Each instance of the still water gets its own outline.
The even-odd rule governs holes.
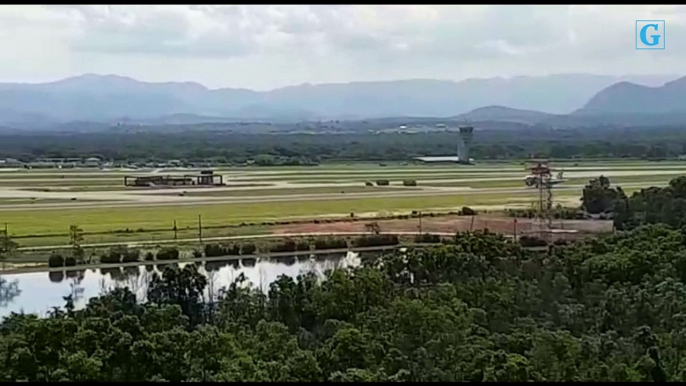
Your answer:
[[[148,283],[154,272],[161,272],[167,264],[158,264],[134,267],[101,269],[60,272],[44,272],[4,275],[0,278],[4,280],[0,305],[0,318],[14,312],[34,313],[43,316],[54,307],[64,308],[65,303],[63,296],[74,295],[76,309],[84,307],[90,298],[98,296],[113,288],[127,286],[137,294],[139,301],[144,301]],[[278,260],[260,259],[252,259],[190,263],[177,263],[182,268],[188,264],[199,264],[199,270],[209,278],[205,296],[215,293],[222,287],[229,286],[242,272],[254,287],[267,291],[270,283],[276,280],[279,275],[295,277],[300,273],[313,272],[321,276],[326,271],[334,268],[356,266],[360,264],[359,253],[349,252],[345,254],[338,254],[284,258]],[[16,289],[6,290],[11,285],[16,285]]]

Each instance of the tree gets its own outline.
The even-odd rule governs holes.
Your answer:
[[[5,225],[5,229],[0,233],[0,259],[3,263],[3,268],[7,258],[12,257],[18,248],[18,244],[11,239],[8,230]]]
[[[70,244],[72,247],[72,256],[82,265],[85,253],[81,246],[81,242],[83,241],[83,230],[79,226],[75,225],[70,225]]]
[[[611,188],[609,179],[601,175],[599,178],[593,179],[584,187],[581,200],[583,209],[592,214],[597,214],[611,211],[613,209],[615,202],[619,197],[619,193],[615,189]]]

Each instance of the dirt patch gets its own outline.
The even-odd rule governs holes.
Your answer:
[[[454,216],[436,217],[424,216],[421,220],[421,233],[453,233],[458,231],[479,230],[487,229],[493,232],[510,235],[514,234],[515,230],[518,235],[529,233],[538,229],[534,219],[518,219],[515,226],[514,218],[496,215],[476,215],[472,221],[472,216]],[[354,222],[342,222],[280,225],[273,228],[272,233],[277,234],[320,232],[324,233],[351,232],[365,232],[365,224],[373,222],[373,218]],[[555,220],[552,225],[555,229],[576,230],[576,237],[612,231],[612,221],[606,220]],[[382,232],[419,232],[419,217],[403,220],[381,220],[377,221]],[[565,239],[576,238],[566,234]]]

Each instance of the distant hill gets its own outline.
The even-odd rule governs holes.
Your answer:
[[[646,89],[662,84],[676,76],[626,76],[620,77],[580,74],[565,74],[536,77],[473,79],[458,82],[429,79],[296,85],[263,92],[237,88],[211,89],[193,82],[150,83],[115,75],[100,75],[88,74],[54,82],[37,84],[0,83],[0,125],[16,127],[40,127],[77,121],[83,121],[114,124],[121,122],[145,124],[187,124],[241,120],[259,120],[279,122],[290,122],[306,120],[352,119],[370,119],[386,117],[453,117],[486,106],[506,106],[517,111],[515,120],[538,119],[530,115],[538,111],[553,114],[563,114],[576,110],[600,91],[618,82],[627,81],[643,84]],[[477,114],[496,114],[502,119],[512,114],[504,110],[500,112],[488,109]]]
[[[504,121],[528,124],[532,124],[548,122],[554,119],[557,115],[537,111],[516,109],[502,106],[488,106],[473,110],[469,112],[452,118],[453,120],[466,121]]]
[[[608,87],[600,91],[578,110],[574,114],[596,115],[601,114],[681,114],[686,113],[686,76],[657,87],[646,86],[628,82],[621,82]]]

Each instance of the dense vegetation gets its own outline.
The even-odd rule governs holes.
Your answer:
[[[602,177],[591,180],[588,185],[584,188],[582,198],[582,207],[588,212],[594,214],[601,214],[606,213],[611,214],[616,229],[623,230],[632,229],[647,224],[656,224],[661,223],[677,228],[686,227],[686,176],[682,176],[672,179],[666,187],[653,187],[642,189],[629,196],[619,187],[612,187],[609,179]]]
[[[491,233],[458,234],[452,243],[391,254],[366,262],[362,267],[333,270],[322,279],[312,273],[293,278],[283,276],[272,283],[266,295],[246,284],[242,276],[222,292],[202,295],[211,282],[191,263],[182,270],[169,266],[161,277],[155,275],[147,288],[147,302],[140,304],[128,289],[117,289],[90,301],[85,309],[75,310],[70,296],[64,311],[56,309],[48,318],[13,314],[0,324],[0,379],[4,381],[114,380],[223,381],[559,381],[563,380],[634,381],[686,381],[686,233],[661,226],[641,227],[629,233],[554,247],[543,253],[528,251]]]
[[[243,163],[249,160],[261,165],[286,164],[308,164],[325,161],[381,161],[388,160],[401,161],[424,155],[454,155],[459,135],[453,132],[405,133],[369,133],[366,128],[347,132],[310,134],[300,133],[239,133],[217,129],[194,130],[189,127],[187,131],[170,128],[102,131],[82,133],[24,133],[0,132],[0,158],[10,157],[28,161],[41,157],[89,157],[94,156],[117,161],[163,161],[174,159],[191,162],[206,161]],[[476,159],[519,159],[533,156],[563,158],[618,158],[625,157],[659,159],[686,154],[686,139],[683,128],[644,127],[625,129],[600,127],[562,130],[530,129],[523,127],[516,130],[499,130],[475,131],[471,154]],[[165,135],[160,135],[159,130],[165,130]]]

